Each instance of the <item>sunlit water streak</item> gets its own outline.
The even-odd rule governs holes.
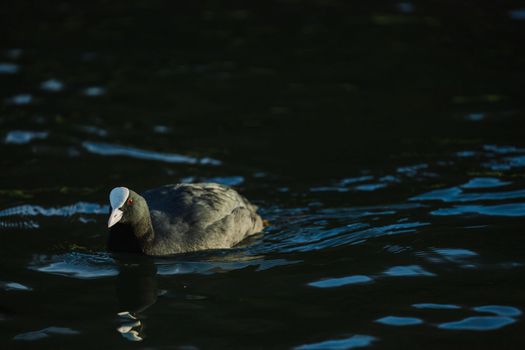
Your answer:
[[[11,63],[7,63],[4,62],[0,63],[0,74],[14,74],[18,72],[19,71],[19,67],[17,64]]]
[[[328,340],[316,343],[307,344],[299,346],[294,348],[294,350],[321,350],[325,349],[342,350],[357,348],[368,347],[374,342],[378,340],[377,338],[369,335],[354,335],[348,338]]]
[[[388,316],[384,317],[376,320],[375,322],[380,323],[385,325],[396,326],[410,326],[419,325],[423,323],[423,320],[413,317]]]
[[[17,335],[12,339],[20,341],[35,341],[43,339],[50,337],[54,335],[76,335],[81,333],[76,330],[70,328],[64,327],[56,327],[48,327],[40,330],[23,333]]]
[[[124,156],[133,158],[158,161],[170,163],[192,164],[213,165],[220,165],[221,161],[215,159],[204,157],[206,158],[198,158],[172,153],[164,153],[146,150],[114,144],[90,142],[84,142],[83,146],[88,152],[99,155],[108,156]]]
[[[120,265],[119,260],[108,253],[87,253],[74,252],[49,256],[45,255],[34,255],[32,262],[28,265],[30,269],[52,274],[79,279],[95,279],[115,276],[119,274]],[[238,257],[234,260],[226,256],[222,258],[218,256],[211,261],[198,261],[175,259],[161,259],[147,258],[142,263],[154,264],[157,276],[165,276],[191,274],[196,274],[207,275],[219,273],[223,273],[243,269],[249,267],[255,267],[254,271],[264,271],[275,267],[301,263],[297,260],[275,259],[268,259],[252,257]]]
[[[45,131],[39,131],[17,130],[12,131],[8,132],[4,139],[4,143],[9,144],[26,144],[34,140],[38,139],[42,140],[48,137],[49,133]]]
[[[385,264],[378,263],[365,271],[348,267],[348,272],[342,271],[332,274],[326,271],[302,282],[306,290],[327,293],[341,290],[354,292],[395,283],[402,284],[409,280],[439,280],[446,272],[440,267],[445,266],[450,269],[480,269],[489,265],[482,263],[485,257],[475,249],[442,244],[418,250],[403,242],[406,237],[424,236],[426,231],[435,229],[434,220],[441,216],[461,216],[475,213],[496,216],[525,216],[517,200],[524,198],[524,191],[516,187],[518,182],[502,178],[476,176],[456,184],[445,184],[438,190],[421,186],[416,194],[399,203],[361,207],[326,206],[321,196],[328,192],[338,192],[344,195],[366,190],[362,186],[374,191],[386,190],[374,185],[388,183],[387,187],[406,184],[416,180],[432,181],[430,173],[436,171],[431,164],[397,167],[396,175],[369,175],[346,178],[326,188],[309,187],[310,198],[319,204],[303,207],[261,206],[263,216],[271,222],[265,233],[230,251],[211,252],[202,256],[163,258],[146,258],[145,262],[154,266],[153,276],[168,279],[175,276],[218,276],[243,271],[262,274],[272,270],[283,270],[306,263],[310,253],[328,251],[333,248],[371,243],[378,239],[389,239],[390,243],[385,248],[384,253],[398,256],[401,261]],[[451,312],[455,310],[478,313],[461,318],[452,315],[437,323],[430,322],[425,316],[397,312],[368,320],[379,327],[431,327],[444,332],[463,331],[495,331],[517,322],[521,316],[521,310],[513,306],[489,305],[471,307],[442,303],[424,302],[411,305],[407,310],[426,312]],[[125,265],[118,256],[103,252],[58,252],[48,254],[35,253],[26,268],[37,273],[51,274],[73,280],[95,280],[119,278]],[[52,217],[78,217],[81,224],[100,223],[108,213],[108,206],[96,203],[78,202],[71,205],[50,207],[28,204],[0,210],[0,218],[15,220],[26,217],[37,227]],[[369,346],[380,339],[377,334],[346,337],[342,337],[299,345],[296,349],[353,348]],[[225,176],[188,176],[182,178],[182,182],[212,181],[235,186],[252,186],[253,178],[237,175]],[[110,152],[102,151],[101,155],[121,155],[146,159],[166,161],[141,150],[109,145]],[[139,321],[120,322],[117,330],[128,341],[143,341]],[[17,341],[37,340],[61,335],[50,327],[37,331],[25,332],[15,336]],[[31,286],[7,280],[0,288],[9,293],[32,292]],[[494,151],[489,151],[504,157],[522,150],[498,148]],[[204,296],[187,293],[186,298],[194,304],[208,299]],[[181,297],[170,291],[159,291],[165,299]],[[199,165],[200,159],[182,156],[182,161]],[[503,269],[506,262],[496,262],[490,266],[494,269]],[[0,222],[0,227],[8,228],[7,222]],[[513,267],[519,267],[521,263],[512,261]],[[450,204],[454,205],[446,208],[440,206]],[[469,223],[473,227],[486,227]],[[179,158],[169,158],[177,163]]]
[[[58,92],[64,89],[65,85],[60,81],[57,79],[50,79],[45,81],[44,81],[40,84],[40,88],[45,91],[50,92]]]
[[[474,317],[470,317],[457,321],[443,323],[438,326],[438,328],[448,330],[459,330],[482,331],[487,331],[499,329],[516,322],[516,320],[512,318],[508,317],[494,316],[478,316]]]
[[[48,208],[37,205],[32,205],[28,204],[0,210],[0,217],[23,216],[42,216],[46,217],[57,216],[69,217],[78,214],[109,214],[109,205],[100,205],[96,203],[83,202],[79,202],[74,204],[60,207],[52,207]]]

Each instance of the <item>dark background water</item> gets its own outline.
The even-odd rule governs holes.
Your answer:
[[[2,1],[0,12],[2,39],[0,57],[0,341],[1,348],[91,348],[192,349],[297,348],[301,349],[400,348],[520,348],[524,346],[525,193],[525,4],[520,1],[251,1],[110,1],[72,2],[68,1]],[[167,183],[213,181],[232,185],[260,206],[261,214],[271,222],[264,232],[233,249],[162,258],[110,255],[105,249],[108,191],[119,184],[141,191]]]

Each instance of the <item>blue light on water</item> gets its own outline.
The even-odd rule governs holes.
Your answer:
[[[434,310],[443,309],[449,309],[447,310],[456,309],[460,309],[461,307],[457,305],[451,304],[428,303],[419,303],[417,304],[413,304],[412,307],[419,309],[436,309]]]
[[[44,139],[48,137],[48,132],[42,131],[17,130],[14,130],[7,133],[4,140],[5,144],[26,144],[30,142],[35,139]]]
[[[487,305],[485,306],[481,306],[473,308],[474,311],[481,312],[485,312],[492,313],[498,316],[515,317],[522,315],[522,311],[519,309],[515,307],[510,306],[494,305]]]
[[[62,327],[48,327],[43,329],[19,334],[14,337],[13,340],[26,341],[33,341],[42,339],[50,337],[52,335],[73,335],[80,334],[80,332],[76,330],[70,328]]]
[[[510,204],[504,204],[488,206],[480,205],[455,206],[450,208],[444,208],[431,211],[431,214],[437,216],[447,216],[469,214],[477,214],[491,216],[495,216],[518,217],[525,216],[525,203],[514,203]]]
[[[307,285],[320,288],[329,288],[338,287],[351,284],[357,284],[368,283],[374,280],[368,276],[364,275],[354,275],[350,276],[338,278],[325,279],[309,283]]]
[[[486,331],[499,329],[508,325],[516,322],[516,320],[512,318],[508,317],[494,316],[482,316],[478,317],[470,317],[459,321],[443,323],[438,325],[438,328],[442,329],[451,330],[463,330],[482,331]]]
[[[395,277],[405,277],[426,276],[435,276],[435,274],[424,270],[421,266],[417,265],[407,265],[405,266],[394,266],[390,268],[383,272],[384,275]]]
[[[192,164],[215,165],[220,165],[221,161],[205,157],[206,158],[199,158],[171,153],[164,153],[146,150],[114,144],[90,142],[84,142],[83,147],[89,152],[95,154],[106,156],[123,156],[140,159],[160,161],[170,163]]]
[[[335,350],[344,350],[363,347],[367,347],[377,340],[377,338],[372,336],[366,335],[355,335],[349,338],[334,340],[329,340],[316,343],[302,345],[294,348],[294,350],[324,350],[328,349]]]
[[[407,317],[391,316],[387,316],[376,320],[375,322],[387,325],[394,326],[403,326],[418,325],[423,323],[423,320],[413,317]]]
[[[503,181],[497,178],[473,178],[463,185],[460,186],[463,188],[468,189],[491,188],[505,186],[511,184],[511,182],[505,181]]]

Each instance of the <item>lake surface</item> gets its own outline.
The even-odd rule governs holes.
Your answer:
[[[143,349],[389,349],[442,348],[520,349],[524,346],[525,294],[525,8],[518,2],[479,3],[390,1],[367,3],[335,1],[211,2],[171,5],[158,1],[67,3],[18,1],[0,5],[5,31],[0,58],[0,347],[46,349],[138,348]],[[259,206],[261,215],[271,224],[262,232],[232,249],[158,258],[110,254],[105,250],[109,190],[121,184],[140,192],[167,183],[212,181],[233,186]]]

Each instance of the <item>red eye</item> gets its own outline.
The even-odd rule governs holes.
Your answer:
[[[132,204],[133,206],[133,199],[131,198],[129,198],[127,202],[127,204],[131,206]]]

